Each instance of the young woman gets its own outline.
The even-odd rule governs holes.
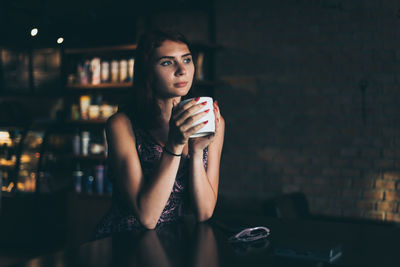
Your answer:
[[[114,115],[107,121],[106,130],[110,173],[113,178],[114,189],[112,207],[97,227],[96,237],[99,238],[115,232],[128,231],[145,228],[152,229],[164,224],[178,219],[190,209],[199,221],[205,221],[212,216],[217,201],[220,161],[223,144],[225,124],[216,101],[214,103],[216,133],[205,137],[188,138],[208,122],[192,127],[193,122],[199,119],[209,111],[194,114],[205,105],[196,98],[182,106],[178,106],[181,98],[187,95],[192,85],[195,69],[188,43],[182,35],[176,32],[153,31],[142,36],[138,45],[135,58],[133,96],[127,106]]]

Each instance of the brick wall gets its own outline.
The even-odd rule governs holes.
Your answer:
[[[343,1],[302,0],[242,1],[216,0],[217,28],[217,41],[225,47],[217,56],[217,76],[227,83],[216,92],[226,123],[226,138],[222,163],[220,189],[221,195],[227,198],[264,200],[288,192],[300,191],[305,193],[310,204],[311,213],[318,214],[392,221],[400,221],[400,2],[392,0],[382,1],[363,0]]]

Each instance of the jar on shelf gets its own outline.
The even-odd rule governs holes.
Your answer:
[[[111,63],[111,82],[115,83],[119,82],[119,62],[116,60],[112,60]]]
[[[134,70],[134,62],[135,62],[134,58],[130,58],[128,61],[128,78],[129,82],[133,82]]]
[[[128,61],[125,59],[123,59],[119,61],[119,82],[124,82],[128,81]]]
[[[101,82],[104,83],[108,83],[110,80],[110,65],[109,61],[105,61],[105,60],[101,62]]]

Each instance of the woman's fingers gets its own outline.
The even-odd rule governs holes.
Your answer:
[[[175,118],[176,124],[178,127],[187,122],[186,121],[186,120],[195,115],[192,114],[194,114],[204,107],[204,106],[206,103],[207,102],[204,102],[194,105],[191,106],[182,112],[181,111],[180,115]]]
[[[198,103],[198,99],[194,99],[181,106],[177,105],[174,105],[171,120],[171,125],[174,130],[172,131],[177,138],[180,139],[179,143],[183,143],[187,142],[190,136],[197,132],[202,128],[208,123],[215,123],[215,133],[211,135],[195,140],[199,141],[200,139],[205,140],[209,143],[213,141],[218,134],[222,117],[221,116],[217,100],[213,104],[213,110],[215,122],[209,121],[198,123],[199,120],[212,110],[209,109],[199,112],[207,103],[205,102]]]
[[[179,126],[182,132],[186,131],[190,128],[191,128],[194,123],[195,123],[200,119],[206,115],[210,110],[208,109],[204,111],[203,111],[191,116],[184,121],[180,126]]]
[[[174,114],[173,113],[172,118],[176,120],[177,119],[187,110],[193,106],[196,105],[199,98],[196,98],[181,106],[177,105]]]
[[[197,125],[190,128],[186,131],[185,130],[185,135],[187,135],[187,137],[188,137],[195,133],[205,126],[208,122],[209,121],[204,121],[206,122],[203,122]]]

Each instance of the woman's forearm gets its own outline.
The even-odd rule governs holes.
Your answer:
[[[154,229],[170,196],[174,184],[181,158],[164,153],[163,152],[158,168],[155,172],[155,174],[147,184],[143,186],[137,197],[137,210],[139,219],[144,226],[149,229]]]
[[[207,176],[207,174],[203,164],[203,152],[197,154],[196,153],[192,154],[190,161],[190,188],[194,206],[197,217],[199,221],[204,221],[209,219],[213,214],[217,199],[217,195],[214,191],[212,186]]]

